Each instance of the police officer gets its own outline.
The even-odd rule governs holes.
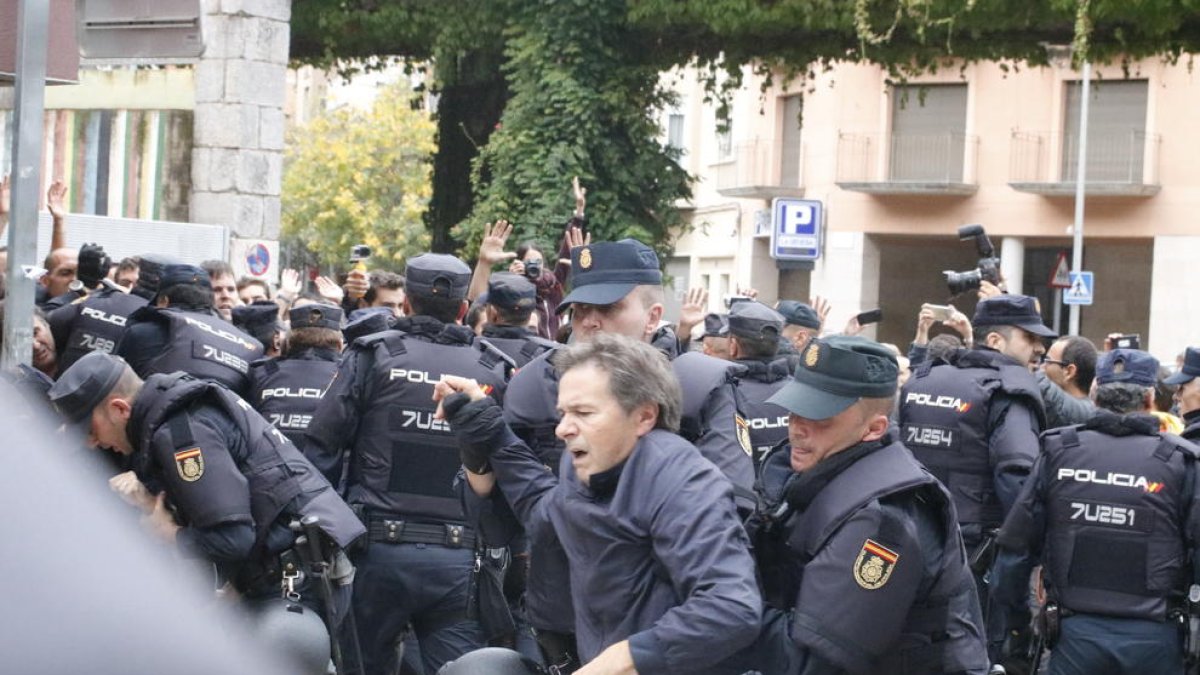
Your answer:
[[[997,562],[995,602],[1019,609],[1027,595],[1031,559],[1022,563],[1020,555],[1032,554],[1041,560],[1048,602],[1045,611],[1051,674],[1183,673],[1183,648],[1178,618],[1195,575],[1195,515],[1191,509],[1195,480],[1195,459],[1200,449],[1173,434],[1160,433],[1158,419],[1152,416],[1158,361],[1139,350],[1117,349],[1100,355],[1093,397],[1099,411],[1085,424],[1048,431],[1042,437],[1042,451],[1017,505],[1012,509],[998,540],[1003,552]]]
[[[739,390],[745,400],[744,409],[756,466],[770,449],[787,438],[788,418],[785,410],[767,400],[788,383],[794,368],[794,359],[778,354],[779,342],[784,326],[784,316],[760,302],[743,301],[732,305],[728,318],[729,350],[730,359],[746,368],[739,382]]]
[[[307,605],[329,610],[332,631],[346,609],[353,569],[341,552],[366,532],[360,522],[316,469],[276,430],[242,400],[223,387],[179,373],[151,375],[144,383],[122,359],[95,351],[79,359],[50,389],[50,400],[68,421],[87,425],[89,446],[108,449],[131,458],[134,471],[114,477],[109,484],[125,501],[143,510],[147,527],[186,556],[212,563],[221,576],[245,599],[278,598],[283,590]],[[316,536],[326,539],[321,562],[332,564],[328,599],[318,588],[308,553],[293,551],[298,537],[291,524],[315,516]],[[298,576],[288,583],[288,569],[306,571],[308,584]]]
[[[256,340],[216,315],[213,308],[213,297],[208,275],[201,268],[187,264],[174,263],[164,266],[159,281],[159,289],[152,304],[135,311],[129,318],[126,332],[117,347],[116,354],[124,358],[140,377],[146,378],[153,374],[181,371],[198,378],[220,383],[239,394],[245,393],[250,363],[263,355],[262,345]]]
[[[356,309],[349,313],[346,324],[342,330],[345,344],[351,344],[358,338],[391,329],[397,319],[390,309],[385,307],[368,308]]]
[[[280,306],[273,301],[263,300],[232,308],[231,313],[231,323],[238,328],[255,339],[263,347],[263,357],[268,358],[278,357],[281,352],[286,331],[279,320]]]
[[[341,322],[342,310],[332,305],[310,304],[289,311],[291,330],[283,353],[279,358],[258,360],[251,364],[247,401],[304,453],[307,443],[305,433],[319,404],[331,382],[339,361],[342,348]]]
[[[368,675],[396,672],[396,641],[411,621],[427,673],[485,643],[480,622],[468,616],[473,571],[476,567],[477,532],[469,524],[453,485],[460,464],[455,443],[446,422],[434,418],[433,385],[444,375],[457,375],[477,380],[500,398],[512,363],[497,349],[477,339],[471,330],[457,323],[465,313],[470,270],[460,259],[440,254],[425,254],[409,259],[405,273],[404,315],[392,329],[357,339],[347,350],[332,382],[308,429],[308,453],[335,483],[341,475],[343,450],[349,450],[346,498],[368,524],[370,545],[354,559],[359,569],[354,609],[362,643],[365,670]]]
[[[1194,442],[1200,440],[1200,380],[1196,380],[1200,373],[1200,349],[1193,347],[1188,347],[1185,352],[1184,363],[1177,373],[1171,375],[1163,381],[1167,384],[1177,386],[1174,397],[1178,407],[1178,412],[1183,420],[1186,427],[1181,435]]]
[[[523,366],[542,353],[558,347],[558,343],[540,337],[527,326],[536,306],[536,287],[525,276],[505,272],[491,275],[486,296],[486,320],[481,337],[514,360],[517,367]]]
[[[892,351],[862,337],[809,338],[792,379],[769,400],[789,412],[789,440],[767,455],[758,485],[763,504],[750,523],[767,606],[762,637],[752,651],[762,659],[757,669],[765,673],[833,674],[838,673],[985,673],[988,665],[981,616],[949,493],[911,454],[888,427],[897,387],[898,364]]]
[[[708,313],[704,319],[704,331],[701,337],[701,352],[706,355],[730,361],[729,352],[729,315],[724,313]]]
[[[680,434],[691,442],[731,480],[744,508],[752,508],[753,468],[748,430],[739,408],[735,365],[695,352],[677,354],[678,342],[672,331],[658,328],[663,312],[662,276],[655,251],[640,242],[628,239],[580,246],[571,250],[573,291],[565,297],[558,311],[572,310],[573,340],[586,341],[600,333],[614,333],[651,343],[672,358],[672,368],[684,394]],[[529,533],[531,550],[526,610],[548,663],[567,672],[578,666],[574,643],[574,621],[566,558],[556,540]],[[554,432],[561,418],[557,412],[558,380],[551,351],[531,361],[514,376],[505,398],[505,415],[515,432],[551,470],[557,472],[564,445]]]
[[[1042,321],[1033,298],[1019,295],[1004,295],[979,301],[973,320],[975,349],[954,351],[947,361],[940,359],[923,362],[901,390],[899,421],[903,441],[920,461],[950,490],[978,583],[981,600],[986,598],[985,573],[994,555],[991,540],[1014,502],[1038,452],[1038,433],[1046,426],[1039,387],[1030,370],[1043,350],[1041,338],[1055,335]],[[994,624],[985,604],[985,619]]]
[[[793,300],[782,300],[777,304],[776,309],[785,319],[785,327],[782,335],[781,350],[785,352],[801,350],[810,337],[820,335],[823,322],[822,318],[813,307],[805,303]]]
[[[112,353],[123,335],[128,318],[134,311],[147,304],[148,300],[143,294],[132,294],[103,278],[105,265],[95,267],[88,262],[92,256],[88,251],[89,244],[82,248],[77,284],[80,288],[78,299],[52,311],[46,318],[59,351],[58,360],[60,371],[64,371],[86,353],[96,350]],[[157,265],[157,260],[151,257],[146,266]],[[100,272],[98,279],[92,277]],[[158,278],[151,272],[152,279]]]

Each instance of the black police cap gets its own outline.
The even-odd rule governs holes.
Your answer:
[[[235,307],[231,310],[231,317],[233,325],[253,335],[257,335],[270,329],[279,329],[278,317],[279,307],[274,301],[262,300],[246,305]]]
[[[405,271],[406,291],[411,294],[454,299],[465,299],[471,277],[471,270],[463,261],[451,255],[444,254],[426,253],[408,260]]]
[[[896,394],[899,369],[895,354],[879,343],[862,337],[838,335],[827,338],[811,338],[801,351],[793,379],[766,401],[781,406],[797,416],[813,420],[827,419],[840,413],[862,398],[885,398]]]
[[[344,314],[341,308],[322,304],[312,304],[294,308],[289,311],[289,322],[292,329],[309,328],[319,328],[335,330],[341,330]],[[390,315],[390,308],[378,308],[387,309]]]
[[[1097,362],[1095,376],[1097,384],[1123,383],[1146,387],[1156,387],[1159,368],[1159,361],[1152,355],[1144,351],[1132,349],[1116,349],[1111,351],[1101,353]]]
[[[383,307],[357,309],[351,312],[347,324],[341,329],[346,343],[351,343],[357,338],[388,330],[392,327],[395,321],[395,316],[389,308]]]
[[[162,273],[165,268],[172,265],[183,265],[182,261],[169,256],[151,253],[140,255],[138,266],[138,280],[131,292],[151,300],[158,292],[160,288]]]
[[[784,318],[781,314],[762,303],[754,301],[744,301],[736,303],[731,307],[728,320],[730,334],[735,336],[753,339],[777,339],[781,333],[785,322]]]
[[[185,263],[174,263],[166,265],[162,268],[158,288],[160,292],[173,286],[185,284],[194,285],[211,290],[211,282],[207,272],[198,266]]]
[[[782,300],[777,305],[776,309],[783,317],[786,324],[796,325],[816,330],[821,329],[821,321],[817,312],[810,305],[794,300]]]
[[[124,360],[101,351],[92,351],[82,357],[68,368],[50,388],[48,393],[50,401],[59,413],[72,423],[79,423],[86,419],[97,405],[101,403],[118,382],[126,367]]]
[[[1176,385],[1185,384],[1200,375],[1200,348],[1188,347],[1185,351],[1184,362],[1179,372],[1175,373],[1164,379],[1165,384]]]
[[[486,302],[506,311],[517,311],[531,309],[536,305],[536,288],[532,282],[523,276],[505,272],[493,274],[489,280],[488,288],[486,294]]]
[[[727,337],[729,332],[729,318],[727,314],[713,313],[708,313],[704,319],[704,332],[702,337]]]
[[[639,285],[662,285],[662,277],[657,254],[649,246],[632,239],[625,239],[615,242],[603,242],[577,247],[571,251],[571,276],[572,290],[561,302],[556,311],[563,312],[573,303],[608,305],[618,302]]]
[[[972,322],[973,326],[1015,326],[1042,337],[1057,337],[1057,333],[1044,325],[1035,299],[1029,296],[1008,294],[982,299],[977,305]]]

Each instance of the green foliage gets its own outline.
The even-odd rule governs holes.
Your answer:
[[[570,183],[576,174],[588,189],[588,215],[594,238],[608,240],[633,237],[665,250],[669,247],[669,231],[680,222],[675,201],[689,196],[688,177],[659,139],[658,116],[670,99],[659,83],[659,69],[642,61],[627,26],[625,0],[543,0],[539,2],[514,2],[506,35],[506,73],[511,96],[497,129],[475,163],[476,208],[457,233],[475,250],[483,224],[503,217],[514,224],[517,240],[535,239],[554,251],[574,204]]]
[[[282,194],[282,227],[284,236],[301,240],[323,264],[344,264],[351,246],[365,243],[373,248],[372,266],[399,270],[406,256],[426,251],[430,240],[421,220],[431,195],[429,158],[434,150],[434,126],[425,112],[414,110],[405,84],[397,85],[381,93],[371,111],[343,109],[330,113],[293,132],[288,147]]]

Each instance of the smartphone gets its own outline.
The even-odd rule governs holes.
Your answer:
[[[865,326],[871,324],[880,322],[883,317],[882,309],[874,309],[858,314],[855,318],[860,326]]]
[[[730,309],[736,304],[740,302],[747,302],[753,300],[749,296],[737,295],[727,296],[725,302],[726,308]]]
[[[1140,349],[1140,334],[1128,334],[1117,336],[1114,340],[1114,348],[1141,350]]]
[[[936,305],[927,303],[922,304],[922,310],[930,310],[933,314],[934,321],[943,322],[950,320],[956,310],[951,306]]]

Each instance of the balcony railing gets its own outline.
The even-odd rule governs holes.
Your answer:
[[[1127,131],[1089,131],[1085,191],[1089,195],[1128,196],[1149,196],[1159,192],[1158,159],[1161,140],[1159,136],[1132,129]],[[1017,190],[1053,196],[1074,196],[1078,162],[1078,134],[1060,134],[1045,132],[1013,131],[1010,164],[1010,185]]]
[[[970,194],[976,191],[975,176],[979,140],[974,136],[956,132],[933,134],[866,134],[841,132],[838,139],[837,184],[844,189],[880,194],[938,194],[953,195]]]
[[[803,162],[802,144],[794,142],[785,144],[775,139],[757,139],[733,144],[730,158],[715,166],[716,189],[720,194],[730,197],[772,199],[778,197],[802,197],[805,191],[802,184]]]

